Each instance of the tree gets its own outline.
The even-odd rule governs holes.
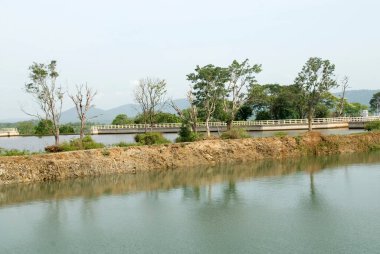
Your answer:
[[[197,107],[203,111],[205,115],[206,129],[208,138],[211,134],[210,131],[209,122],[215,110],[218,101],[224,98],[226,92],[224,86],[227,81],[229,77],[229,71],[225,68],[217,67],[213,65],[207,65],[203,67],[196,66],[195,72],[187,75],[187,79],[192,83],[193,87],[193,94],[195,98],[194,102]]]
[[[145,129],[145,133],[147,130],[146,126],[148,120],[152,130],[154,119],[155,112],[161,107],[165,104],[166,88],[166,81],[154,78],[148,78],[139,80],[139,83],[135,89],[135,100],[139,105],[144,119]]]
[[[370,105],[370,109],[372,112],[376,112],[378,115],[380,111],[380,92],[376,93],[375,93],[371,99],[369,103]]]
[[[125,114],[120,114],[116,116],[112,122],[112,125],[121,125],[132,124],[134,123],[133,119],[131,119]]]
[[[343,116],[345,104],[345,97],[346,89],[350,86],[348,85],[349,79],[347,76],[344,76],[341,82],[342,92],[341,96],[340,97],[340,103],[338,109],[337,114],[339,117]]]
[[[224,109],[226,115],[227,129],[230,130],[232,126],[232,122],[235,118],[238,111],[249,98],[247,92],[250,86],[257,82],[255,79],[255,74],[261,73],[261,65],[256,64],[252,66],[250,66],[248,58],[241,63],[235,60],[232,63],[228,68],[228,80],[226,83],[226,91],[225,96],[223,101]]]
[[[20,134],[27,135],[33,135],[36,123],[35,121],[22,121],[17,123],[17,128]]]
[[[63,134],[75,134],[75,130],[74,130],[73,126],[72,126],[69,124],[63,124],[65,125],[61,125],[60,128],[60,133]]]
[[[187,99],[190,105],[190,108],[183,110],[181,110],[171,99],[170,103],[171,107],[175,110],[182,121],[185,125],[190,125],[191,128],[194,133],[197,133],[198,113],[198,109],[196,104],[195,103],[195,98],[192,91],[192,87],[187,93]]]
[[[86,85],[84,86],[82,85],[76,86],[76,93],[74,94],[70,94],[69,96],[73,102],[75,106],[78,118],[79,118],[80,122],[80,140],[82,143],[84,136],[84,131],[86,123],[88,116],[88,111],[94,106],[93,104],[93,100],[97,93],[98,92],[94,91]]]
[[[45,135],[52,135],[53,124],[51,120],[47,120],[43,119],[38,122],[38,123],[34,128],[34,134],[42,136]]]
[[[51,132],[55,138],[55,145],[59,145],[59,130],[61,113],[62,109],[63,95],[62,88],[56,84],[56,80],[59,75],[56,69],[56,61],[52,60],[48,65],[44,64],[34,63],[29,67],[31,83],[26,84],[25,87],[26,92],[30,94],[34,97],[35,101],[43,113],[42,117],[39,113],[35,114],[28,114],[34,116],[41,120],[51,121]]]
[[[309,59],[303,67],[301,72],[298,75],[294,82],[298,89],[303,92],[304,99],[307,103],[307,110],[309,131],[313,130],[312,129],[312,121],[316,106],[317,106],[321,99],[322,94],[337,86],[337,82],[333,79],[334,77],[335,65],[331,64],[329,60],[323,60],[319,58],[314,57]]]

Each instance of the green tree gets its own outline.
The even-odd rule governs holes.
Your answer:
[[[227,68],[228,72],[228,79],[226,83],[225,82],[226,88],[225,86],[226,93],[224,93],[223,104],[226,117],[227,126],[227,130],[230,130],[232,126],[232,122],[235,118],[238,111],[248,99],[248,93],[249,87],[256,83],[255,75],[261,72],[261,65],[257,64],[251,66],[248,59],[247,59],[240,63],[238,61],[234,60],[231,65]]]
[[[216,108],[216,104],[225,97],[226,91],[224,86],[229,78],[229,74],[228,69],[220,67],[215,66],[210,64],[203,67],[197,66],[194,73],[187,75],[187,79],[192,83],[193,87],[193,93],[195,97],[195,101],[194,102],[200,110],[204,115],[205,117],[207,136],[211,135],[210,131],[209,122]]]
[[[39,106],[41,111],[44,112],[42,116],[38,113],[34,115],[40,120],[44,119],[51,122],[51,125],[47,125],[50,129],[50,133],[54,134],[55,140],[55,145],[59,145],[59,134],[60,120],[62,107],[63,97],[62,87],[56,84],[56,80],[59,75],[56,69],[56,61],[52,60],[48,65],[44,64],[34,63],[29,67],[30,73],[29,75],[31,82],[26,84],[25,87],[26,92],[32,95]]]
[[[371,99],[369,103],[370,104],[370,108],[371,112],[375,112],[378,113],[380,112],[380,92],[376,93],[375,93]]]
[[[60,133],[63,134],[75,134],[75,130],[74,129],[71,125],[67,124],[63,125],[61,125],[60,128]]]
[[[37,125],[36,127],[35,125],[34,133],[37,135],[51,135],[53,134],[52,130],[53,128],[53,124],[51,120],[40,120]]]
[[[117,115],[114,119],[113,118],[112,125],[123,125],[132,124],[134,123],[133,119],[131,119],[125,114],[121,114]]]
[[[35,121],[22,121],[17,123],[17,128],[20,134],[27,135],[33,135],[35,130],[36,129],[34,129],[36,125]]]
[[[154,123],[179,123],[181,122],[181,118],[174,114],[163,112],[157,112],[154,116]]]
[[[312,129],[312,121],[315,111],[316,107],[320,101],[323,94],[324,93],[337,86],[337,83],[334,78],[335,65],[331,64],[329,60],[323,60],[320,58],[313,57],[308,60],[295,80],[295,84],[299,90],[303,92],[303,96],[306,101],[309,130],[310,132]]]

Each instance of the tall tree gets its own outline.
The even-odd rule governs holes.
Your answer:
[[[69,96],[73,102],[75,106],[77,114],[77,115],[80,121],[80,140],[82,143],[82,141],[84,137],[84,131],[88,117],[88,113],[90,109],[94,106],[93,104],[93,100],[97,93],[97,92],[88,87],[87,83],[85,86],[83,85],[76,86],[76,93],[74,94],[69,94]]]
[[[247,59],[240,63],[235,60],[232,63],[228,68],[228,80],[226,83],[226,91],[225,96],[223,102],[224,110],[226,115],[227,129],[230,130],[232,126],[232,122],[236,117],[236,115],[240,108],[247,102],[248,98],[248,91],[249,87],[256,83],[255,74],[261,73],[261,65],[257,64],[251,66],[248,59]]]
[[[34,114],[28,114],[34,116],[41,120],[52,121],[51,130],[55,138],[55,145],[59,145],[59,134],[60,120],[62,108],[63,98],[64,93],[62,91],[62,87],[56,84],[56,81],[59,75],[56,69],[56,61],[52,60],[49,64],[34,63],[29,67],[30,73],[29,75],[31,82],[26,84],[25,87],[26,92],[32,95],[39,107],[42,112],[42,116],[40,113]]]
[[[346,90],[349,86],[349,78],[346,76],[344,76],[342,80],[340,85],[342,89],[342,93],[340,97],[340,103],[338,108],[338,112],[337,112],[339,117],[343,116],[345,104],[345,96]]]
[[[207,65],[203,67],[197,66],[194,73],[187,75],[187,79],[193,84],[193,93],[195,97],[195,101],[194,102],[197,106],[200,109],[204,112],[205,116],[205,120],[206,126],[207,136],[211,136],[210,130],[209,123],[212,116],[215,110],[217,102],[224,98],[226,92],[224,87],[226,82],[228,81],[229,75],[228,69],[214,66],[215,65]]]
[[[375,93],[371,99],[369,103],[370,103],[370,108],[372,112],[376,112],[378,115],[380,111],[380,92],[376,93]]]
[[[147,131],[147,121],[149,121],[152,130],[153,125],[155,113],[165,104],[166,98],[166,81],[161,79],[153,78],[148,78],[140,80],[135,90],[135,100],[139,105],[141,109],[143,117],[144,117],[145,131]]]
[[[294,83],[303,94],[305,100],[307,104],[308,126],[310,132],[312,129],[312,121],[316,107],[320,101],[323,94],[328,91],[332,88],[337,87],[337,83],[334,77],[335,65],[331,64],[329,60],[322,60],[321,58],[311,57],[306,63],[299,74]]]

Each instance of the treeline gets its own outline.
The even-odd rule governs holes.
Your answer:
[[[262,85],[257,82],[256,77],[262,70],[262,66],[258,64],[251,64],[248,59],[241,62],[234,60],[229,66],[216,66],[211,64],[204,66],[197,66],[187,77],[190,87],[186,94],[190,107],[184,110],[179,109],[174,102],[167,99],[167,85],[165,79],[149,78],[140,79],[134,90],[134,99],[139,106],[140,112],[138,116],[131,118],[124,114],[117,116],[111,124],[144,123],[147,133],[153,124],[167,122],[180,122],[192,133],[197,133],[197,122],[206,122],[207,136],[210,136],[209,121],[226,121],[228,130],[231,130],[233,120],[246,120],[253,117],[261,120],[278,119],[309,118],[309,130],[311,130],[311,121],[314,117],[359,116],[362,110],[368,108],[358,103],[348,103],[344,96],[349,82],[346,76],[342,81],[338,81],[335,76],[335,65],[328,60],[312,57],[305,64],[295,78],[293,84],[289,85],[270,84]],[[40,109],[39,113],[33,114],[39,121],[37,125],[33,127],[34,134],[48,133],[55,136],[55,144],[59,146],[59,135],[63,132],[69,133],[78,131],[82,141],[87,127],[88,118],[87,113],[93,105],[93,101],[96,94],[87,84],[76,86],[75,92],[63,91],[62,87],[57,84],[58,73],[56,69],[56,61],[52,61],[48,64],[33,63],[30,67],[30,83],[25,84],[25,91],[33,96]],[[74,127],[60,124],[62,104],[66,94],[70,98],[76,108],[78,119],[80,123],[77,131]],[[380,94],[376,94],[371,102],[371,111],[378,110],[380,98]],[[164,104],[170,104],[178,115],[161,112]],[[339,87],[342,89],[342,96],[338,98],[329,93],[330,89]],[[188,132],[183,128],[182,133]]]

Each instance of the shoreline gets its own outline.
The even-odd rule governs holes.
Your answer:
[[[57,153],[7,157],[0,157],[0,185],[4,184],[60,180],[88,176],[94,176],[123,173],[133,173],[156,171],[162,171],[176,169],[186,169],[203,166],[212,166],[226,164],[257,161],[264,159],[280,159],[313,155],[326,155],[343,154],[368,151],[380,147],[380,132],[374,132],[344,135],[322,135],[318,132],[312,132],[300,136],[272,137],[223,140],[219,139],[199,141],[190,143],[182,143],[147,146],[134,146],[126,148],[110,148]]]

